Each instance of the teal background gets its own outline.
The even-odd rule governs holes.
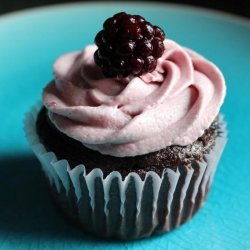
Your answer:
[[[0,165],[0,249],[94,249],[98,250],[133,249],[250,249],[250,218],[249,214],[250,200],[249,196],[250,184],[250,156],[248,147],[250,135],[249,127],[250,119],[250,22],[239,18],[196,8],[172,5],[140,3],[136,4],[129,3],[89,4],[59,5],[55,7],[30,10],[0,17]],[[214,182],[206,204],[192,220],[178,229],[166,235],[138,241],[125,243],[102,241],[86,235],[63,219],[53,204],[38,163],[28,146],[22,130],[24,114],[41,96],[41,90],[52,77],[52,63],[62,53],[81,49],[86,45],[93,42],[94,37],[105,19],[116,12],[125,11],[142,15],[165,30],[167,37],[199,52],[217,64],[224,73],[228,89],[227,97],[222,109],[228,122],[229,140],[215,176]]]

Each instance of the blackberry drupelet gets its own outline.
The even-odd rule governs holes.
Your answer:
[[[99,31],[95,38],[95,42],[98,47],[94,55],[94,59],[96,64],[101,67],[104,76],[109,77],[126,77],[130,75],[139,76],[148,72],[152,72],[156,68],[157,60],[164,53],[164,46],[163,42],[165,38],[164,32],[159,26],[154,26],[139,15],[131,15],[124,12],[120,12],[106,20],[103,25],[103,30]]]

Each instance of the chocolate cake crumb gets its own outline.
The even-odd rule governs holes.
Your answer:
[[[220,125],[216,119],[207,130],[206,129],[203,135],[191,144],[184,146],[172,145],[174,146],[169,146],[158,151],[142,155],[131,157],[116,157],[108,155],[104,155],[96,151],[87,148],[78,141],[70,138],[56,129],[54,125],[50,121],[48,117],[46,108],[44,106],[38,114],[36,125],[37,132],[41,142],[45,145],[46,150],[54,152],[59,160],[62,159],[67,159],[71,167],[76,166],[80,164],[84,164],[86,168],[86,172],[89,173],[94,168],[101,168],[104,174],[104,177],[113,171],[119,171],[124,179],[130,172],[136,172],[143,179],[148,171],[154,171],[160,176],[161,176],[165,168],[169,168],[173,170],[176,170],[178,166],[185,166],[190,167],[194,161],[202,161],[204,154],[208,153],[214,145],[216,137],[219,135]]]

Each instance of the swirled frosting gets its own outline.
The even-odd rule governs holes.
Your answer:
[[[88,46],[81,52],[75,52],[64,55],[55,62],[54,69],[55,79],[46,86],[43,93],[43,101],[48,110],[49,118],[56,128],[70,137],[82,142],[84,146],[102,153],[119,157],[140,155],[156,151],[170,145],[186,145],[191,143],[203,134],[217,116],[225,96],[226,89],[223,76],[216,66],[200,55],[179,45],[171,40],[164,40],[165,52],[158,60],[156,70],[139,77],[133,77],[124,82],[109,78],[104,78],[98,66],[94,64],[93,55],[97,47],[93,45]]]

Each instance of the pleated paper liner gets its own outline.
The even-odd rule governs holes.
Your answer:
[[[226,124],[223,120],[222,116],[219,117],[220,133],[216,139],[215,144],[208,154],[204,158],[202,162],[195,161],[190,168],[184,166],[178,166],[176,171],[166,168],[161,177],[150,170],[143,181],[137,173],[131,173],[123,180],[121,174],[116,171],[111,172],[106,178],[103,178],[103,171],[99,168],[93,169],[90,173],[86,174],[84,165],[79,165],[71,169],[67,160],[58,160],[53,152],[48,152],[40,142],[36,130],[36,118],[42,104],[39,104],[26,115],[25,124],[25,130],[27,138],[35,154],[39,160],[43,170],[48,179],[53,194],[58,204],[67,216],[76,223],[81,225],[84,231],[100,237],[128,240],[137,239],[170,231],[181,225],[192,217],[202,205],[210,188],[217,165],[227,140]]]

